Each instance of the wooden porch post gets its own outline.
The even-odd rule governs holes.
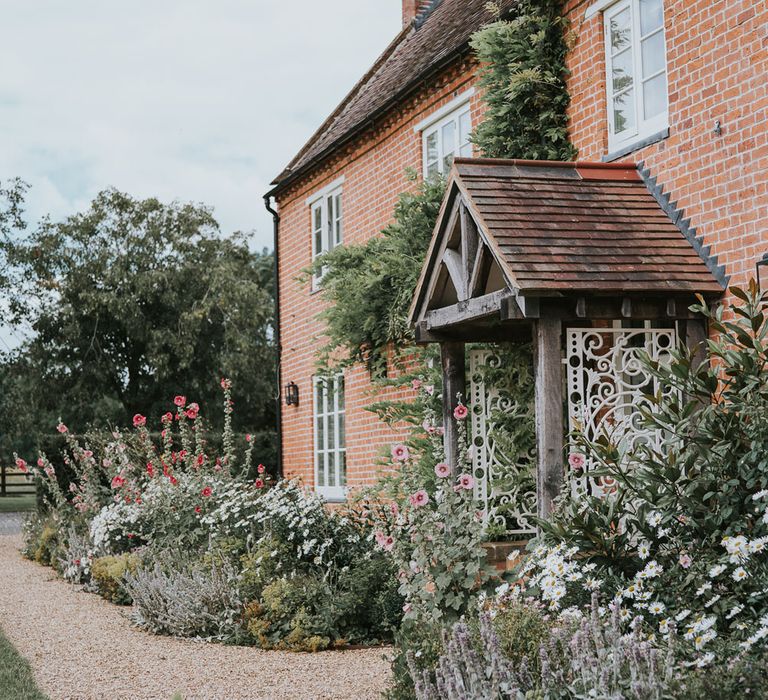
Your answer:
[[[537,489],[539,517],[545,518],[552,512],[552,502],[559,493],[563,479],[563,456],[564,436],[563,407],[563,369],[561,359],[561,346],[562,324],[561,319],[544,317],[536,320],[533,327],[534,357],[536,441],[537,447]]]
[[[694,357],[694,366],[703,363],[707,358],[707,352],[706,341],[708,337],[707,321],[703,318],[682,320],[679,323],[681,339],[689,349],[697,348]]]
[[[443,417],[445,458],[453,473],[456,474],[458,465],[458,436],[457,423],[452,415],[458,403],[457,394],[461,394],[466,403],[465,347],[463,342],[444,341],[440,343],[443,380]]]

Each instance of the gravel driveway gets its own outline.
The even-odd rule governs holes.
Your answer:
[[[56,577],[53,572],[19,556],[20,535],[0,536],[0,626],[19,652],[30,661],[40,688],[53,700],[100,700],[107,698],[138,700],[170,700],[176,692],[186,700],[259,700],[264,699],[329,700],[378,698],[386,686],[390,669],[381,649],[305,654],[265,651],[247,647],[233,647],[150,635],[132,626],[121,609],[96,596],[79,591]]]
[[[22,513],[0,513],[0,536],[7,535],[12,535],[20,533],[23,520],[26,514]]]

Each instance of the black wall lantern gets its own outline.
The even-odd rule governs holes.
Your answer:
[[[758,287],[758,291],[762,289],[760,273],[761,272],[760,268],[768,265],[768,253],[765,253],[761,259],[756,263],[756,279]]]
[[[290,405],[299,406],[299,386],[292,381],[285,386],[285,401],[286,405]]]

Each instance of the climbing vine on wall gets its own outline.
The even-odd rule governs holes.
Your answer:
[[[562,16],[562,3],[556,0],[520,0],[509,18],[500,19],[484,27],[474,34],[470,43],[480,64],[480,85],[487,108],[485,118],[473,133],[473,141],[486,157],[555,160],[573,160],[577,152],[568,139],[566,111],[570,101],[566,87],[567,19]]]

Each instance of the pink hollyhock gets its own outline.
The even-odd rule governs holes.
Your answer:
[[[393,550],[395,542],[394,537],[390,536],[385,537],[383,542],[381,545],[385,551],[390,552]]]
[[[454,410],[453,415],[456,420],[465,420],[468,415],[468,411],[467,407],[463,404],[459,403]]]
[[[399,508],[397,503],[393,501],[393,502],[390,503],[390,511],[393,516],[397,516],[399,512]]]
[[[422,381],[419,379],[414,379],[411,384],[413,390],[418,390],[420,389],[422,385]]]
[[[222,378],[220,383],[221,387],[223,390],[227,390],[231,388],[231,380],[230,380],[226,378]]]
[[[435,593],[436,589],[436,585],[434,581],[428,581],[425,586],[425,590],[426,592],[431,594]]]
[[[403,462],[409,460],[410,454],[408,447],[402,444],[398,444],[391,447],[391,452],[392,456],[395,461]]]
[[[442,436],[444,435],[445,431],[445,429],[441,426],[435,429],[436,434]]]
[[[686,551],[679,556],[679,563],[684,569],[688,569],[692,565],[693,561],[690,555]]]
[[[209,486],[207,486],[202,489],[201,494],[204,497],[210,497],[212,494],[212,488]]]
[[[428,419],[425,419],[422,424],[422,427],[425,431],[426,432],[431,435],[435,433],[436,431],[435,427],[434,427]]]
[[[142,427],[146,425],[146,417],[140,414],[135,414],[133,417],[133,425],[137,428]]]
[[[205,460],[205,454],[201,454],[197,456],[196,464],[199,467],[203,465]]]
[[[429,497],[426,491],[422,489],[412,494],[409,498],[411,505],[416,508],[421,507],[425,505],[429,502]]]
[[[90,458],[93,456],[93,452],[90,450],[84,450],[83,453],[82,452],[84,458]]]
[[[38,458],[37,462],[37,466],[42,469],[45,465],[43,458]]]
[[[146,471],[149,476],[149,477],[153,477],[155,472],[154,473],[154,468],[151,462],[148,462],[146,467]]]
[[[257,472],[260,474],[264,474],[265,472],[265,467],[263,464],[259,464],[257,468]]]
[[[386,539],[387,535],[381,531],[377,531],[376,533],[375,531],[374,537],[376,541],[379,546],[383,546],[383,544]]]
[[[450,466],[446,463],[442,462],[435,465],[434,471],[437,477],[444,478],[450,476],[451,471]]]
[[[569,466],[574,470],[579,471],[583,470],[586,462],[585,456],[583,454],[575,452],[569,453],[568,460]]]
[[[431,385],[426,385],[424,388],[425,392],[431,396],[434,394],[434,385],[429,384]]]
[[[122,487],[125,483],[125,477],[119,474],[112,478],[111,485],[111,489],[117,489]]]
[[[411,603],[407,603],[403,605],[403,612],[406,614],[410,613],[413,609]]]
[[[255,487],[260,489],[264,487],[265,483],[263,479],[259,478],[257,478],[254,483]]]
[[[16,458],[15,463],[17,468],[23,473],[27,473],[28,471],[27,465],[25,461],[21,458]]]
[[[470,474],[464,473],[459,476],[457,480],[459,485],[462,489],[469,490],[473,488],[474,484],[474,478]]]
[[[247,443],[250,443],[252,439],[252,438],[251,434],[246,434],[245,439]]]
[[[194,510],[195,513],[198,514],[202,513],[202,509],[200,506],[196,506]]]
[[[165,424],[165,423],[169,423],[173,421],[174,415],[170,412],[166,412],[161,418],[161,422]]]
[[[181,407],[185,406],[186,402],[186,397],[182,395],[177,395],[174,399],[174,403],[177,407]]]
[[[47,476],[51,479],[55,477],[55,470],[53,466],[49,464],[44,467],[44,471]]]
[[[170,483],[175,486],[178,484],[178,481],[176,477],[172,475],[170,475],[169,478]]]
[[[199,405],[196,403],[191,403],[185,412],[186,417],[192,420],[197,418],[199,411]]]
[[[60,422],[57,426],[57,429],[59,433],[64,434],[68,432],[68,429],[66,425]]]

